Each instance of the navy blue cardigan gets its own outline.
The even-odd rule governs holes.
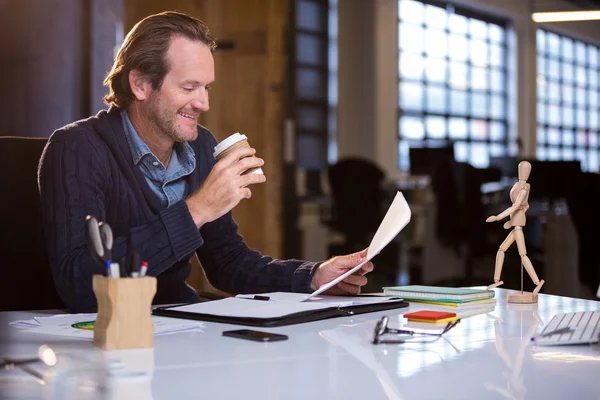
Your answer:
[[[149,187],[139,169],[135,167],[126,139],[118,109],[112,108],[88,119],[75,122],[52,133],[41,159],[38,177],[43,209],[44,227],[47,239],[52,273],[59,295],[72,312],[90,312],[98,308],[92,286],[92,275],[103,273],[103,269],[94,261],[86,244],[84,226],[85,216],[91,215],[110,224],[115,236],[112,259],[118,261],[132,251],[138,251],[149,264],[148,275],[157,277],[158,289],[153,303],[160,304],[199,301],[198,293],[184,282],[191,270],[190,258],[196,251],[210,281],[217,288],[232,293],[280,291],[309,292],[311,279],[317,264],[298,260],[276,260],[249,249],[244,242],[230,212],[197,230],[184,200],[165,208]],[[209,131],[199,125],[197,139],[190,143],[195,152],[196,169],[188,178],[188,195],[196,190],[207,177],[215,162],[212,153],[217,142]]]

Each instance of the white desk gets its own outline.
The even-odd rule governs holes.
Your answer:
[[[152,372],[152,379],[136,383],[135,396],[116,393],[110,398],[161,399],[317,399],[419,399],[423,398],[482,399],[524,398],[543,399],[600,399],[600,346],[536,347],[531,345],[530,336],[541,331],[555,313],[600,309],[600,302],[541,295],[537,306],[507,307],[506,296],[507,290],[497,289],[498,304],[493,312],[466,318],[443,339],[431,344],[413,345],[375,345],[371,343],[375,322],[383,315],[390,315],[390,327],[398,326],[401,320],[400,313],[425,308],[414,304],[407,309],[328,320],[267,330],[290,335],[288,341],[265,344],[222,337],[222,331],[241,327],[207,322],[203,333],[184,333],[156,337],[155,349],[146,350],[102,352],[87,341],[69,341],[56,337],[17,333],[17,329],[7,326],[7,321],[31,318],[39,313],[12,312],[0,313],[2,356],[31,357],[39,345],[46,343],[57,350],[90,356],[122,359],[130,368],[144,368]],[[43,387],[24,374],[23,380],[17,384],[8,384],[0,379],[1,398],[38,398],[43,395]]]

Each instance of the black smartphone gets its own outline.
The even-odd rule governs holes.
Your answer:
[[[222,336],[226,336],[244,339],[262,342],[266,342],[286,340],[289,339],[287,335],[278,334],[267,332],[258,331],[246,329],[239,329],[241,330],[224,331]]]

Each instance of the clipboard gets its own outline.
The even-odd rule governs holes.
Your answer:
[[[257,327],[277,327],[297,324],[333,318],[342,317],[389,310],[408,307],[409,303],[401,299],[393,299],[387,298],[387,301],[384,300],[380,302],[374,303],[350,305],[351,304],[333,305],[329,305],[318,308],[301,311],[280,315],[265,317],[257,317],[234,315],[221,315],[212,313],[196,312],[185,310],[179,310],[187,306],[176,306],[160,307],[153,310],[153,315],[168,317],[248,326]],[[203,304],[219,302],[225,300],[236,300],[241,301],[238,305],[243,306],[244,302],[255,302],[251,304],[261,304],[265,307],[278,302],[237,298],[227,298],[229,299],[217,300],[198,304]],[[307,304],[305,303],[294,303],[297,304]]]

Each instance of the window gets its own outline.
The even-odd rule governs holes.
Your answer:
[[[459,161],[466,161],[477,167],[488,167],[490,157],[516,155],[516,135],[508,132],[507,113],[507,97],[506,38],[504,22],[481,16],[433,1],[399,0],[399,167],[404,170],[409,170],[409,147],[438,147],[454,143],[455,158]]]
[[[600,87],[600,48],[563,36],[543,30],[537,30],[537,117],[538,121],[537,136],[537,158],[544,160],[579,160],[584,171],[598,171],[600,147],[599,143]]]
[[[334,164],[337,160],[338,156],[337,139],[337,116],[338,94],[338,4],[338,0],[329,0],[329,13],[328,34],[329,38],[328,57],[328,160],[329,164]]]
[[[318,177],[318,172],[328,167],[328,162],[337,159],[336,134],[337,76],[337,0],[295,0],[295,30],[293,35],[295,43],[295,55],[292,61],[292,71],[294,84],[291,107],[296,126],[297,168],[312,172]],[[320,181],[315,179],[316,185]]]

